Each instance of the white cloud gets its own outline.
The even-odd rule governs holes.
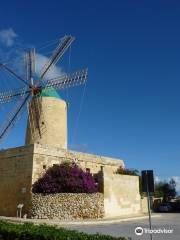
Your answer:
[[[12,65],[10,66],[17,70],[19,69],[23,70],[23,66],[24,62],[23,61],[23,57],[24,53],[23,48],[19,39],[16,41],[16,45],[19,45],[19,48],[15,49],[11,48],[14,44],[15,40],[18,36],[12,28],[8,28],[10,29],[4,29],[0,31],[0,42],[5,46],[10,48],[8,49],[0,48],[0,58],[2,58],[1,62],[7,62]],[[41,71],[45,64],[49,61],[48,57],[42,54],[38,53],[36,53],[35,65],[36,67],[36,73],[37,77],[39,77],[41,73]],[[44,78],[45,79],[50,79],[55,78],[62,75],[64,73],[60,67],[52,65],[50,69],[46,74]],[[30,49],[30,46],[26,47]],[[22,74],[22,71],[19,72]]]
[[[41,71],[45,64],[48,62],[49,58],[41,54],[37,53],[36,54],[36,73],[38,76],[39,77],[41,73]],[[47,72],[45,79],[49,79],[57,77],[63,74],[63,72],[61,68],[56,66],[51,66],[51,67],[50,71]]]
[[[15,39],[17,36],[17,35],[12,28],[8,28],[10,29],[4,29],[0,31],[0,42],[6,46],[7,47],[11,47],[14,43]]]
[[[155,182],[157,183],[161,181],[161,179],[157,176],[155,176]]]

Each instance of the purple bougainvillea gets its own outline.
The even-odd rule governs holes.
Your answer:
[[[32,189],[33,193],[93,193],[98,191],[97,186],[91,174],[91,173],[83,171],[79,166],[74,163],[70,162],[64,162],[59,165],[55,165],[47,170],[45,174],[34,183]]]

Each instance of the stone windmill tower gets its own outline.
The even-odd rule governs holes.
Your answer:
[[[20,81],[24,83],[25,87],[20,89],[0,93],[0,103],[6,103],[14,100],[18,100],[18,103],[16,107],[7,118],[2,126],[0,126],[0,140],[2,140],[7,133],[14,125],[24,108],[28,105],[28,122],[25,141],[26,145],[36,143],[67,149],[67,106],[66,102],[62,100],[56,90],[60,90],[79,85],[84,84],[87,77],[87,68],[70,74],[65,74],[52,78],[48,78],[47,74],[60,59],[74,40],[74,37],[70,36],[65,36],[61,38],[57,47],[47,62],[43,67],[39,75],[37,77],[36,68],[36,61],[35,48],[25,53],[25,78],[23,78],[5,64],[1,64],[0,67],[15,77]]]
[[[32,100],[29,105],[29,112],[27,129],[26,134],[26,140],[25,144],[27,145],[37,143],[44,145],[50,146],[67,149],[67,105],[65,101],[61,99],[59,95],[55,90],[51,89],[52,90],[43,91],[39,97]],[[35,112],[36,106],[37,108]]]

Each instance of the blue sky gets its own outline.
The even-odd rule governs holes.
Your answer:
[[[180,97],[179,93],[180,83],[180,1],[174,1],[81,1],[55,1],[32,1],[28,3],[22,0],[1,2],[0,15],[0,31],[12,29],[16,36],[11,36],[14,40],[11,46],[4,46],[2,40],[0,47],[4,54],[0,58],[13,47],[14,42],[23,46],[33,46],[37,47],[44,43],[61,37],[65,34],[71,34],[77,38],[73,44],[71,54],[71,70],[79,69],[85,67],[89,67],[89,77],[84,96],[81,114],[77,125],[77,119],[84,87],[68,91],[70,104],[69,115],[69,146],[76,149],[123,159],[128,168],[147,169],[154,169],[157,176],[162,179],[174,176],[180,181],[179,171],[180,167]],[[0,147],[10,147],[23,144],[23,138],[25,115],[19,122],[6,140],[2,143]],[[64,63],[67,67],[68,52],[65,57]],[[59,63],[63,70],[68,70]],[[65,98],[67,94],[61,93]]]

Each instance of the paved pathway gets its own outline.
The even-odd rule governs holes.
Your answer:
[[[66,226],[66,228],[81,231],[88,233],[95,233],[97,232],[114,236],[123,236],[128,237],[133,240],[144,240],[148,239],[150,240],[150,235],[145,233],[138,237],[135,233],[135,228],[138,227],[146,228],[149,228],[148,223],[148,219],[135,219],[137,220],[123,221],[119,223],[89,225],[81,226],[83,225],[77,226]],[[165,234],[153,234],[153,240],[162,240],[160,239],[167,240],[171,239],[176,240],[180,240],[180,213],[165,213],[160,215],[162,216],[158,217],[152,218],[152,228],[155,229],[168,229],[173,230],[173,233]]]

